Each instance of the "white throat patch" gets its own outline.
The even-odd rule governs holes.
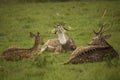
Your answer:
[[[66,44],[67,40],[64,34],[65,33],[59,33],[58,36],[59,40],[61,44]]]

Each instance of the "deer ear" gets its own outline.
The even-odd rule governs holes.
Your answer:
[[[107,34],[109,35],[105,35],[104,38],[107,39],[111,37],[111,34]]]
[[[63,27],[66,31],[70,31],[70,30],[63,26]]]
[[[40,36],[40,34],[41,33],[37,32],[37,35]]]
[[[30,33],[30,37],[34,37],[35,36],[31,31]]]
[[[50,31],[52,32],[50,33],[56,34],[58,32],[54,29]]]

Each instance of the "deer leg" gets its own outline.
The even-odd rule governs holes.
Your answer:
[[[55,52],[59,53],[64,52],[63,48],[61,47],[63,46],[58,46],[57,48],[56,46]]]

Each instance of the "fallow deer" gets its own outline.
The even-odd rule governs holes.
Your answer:
[[[45,50],[57,53],[65,52],[70,51],[72,51],[76,49],[76,45],[72,38],[71,38],[65,34],[66,30],[69,30],[65,28],[64,25],[60,24],[59,24],[55,26],[55,32],[54,33],[58,35],[58,38],[48,40],[43,46],[43,49],[42,47],[41,52],[45,51]]]
[[[37,32],[37,35],[36,35],[31,32],[30,33],[30,37],[34,38],[35,40],[33,47],[28,49],[13,47],[14,48],[9,48],[3,52],[4,53],[0,56],[3,58],[7,60],[19,60],[27,58],[32,58],[37,52],[38,54],[39,49],[40,51],[39,45],[44,43],[43,42],[43,41],[41,37],[39,32]]]
[[[78,48],[74,51],[73,52],[71,55],[71,57],[65,62],[62,64],[67,64],[71,63],[75,64],[79,63],[92,62],[99,62],[105,60],[105,56],[111,57],[109,58],[112,59],[116,57],[119,58],[119,55],[115,50],[105,39],[109,38],[111,36],[110,34],[108,35],[103,35],[104,30],[103,32],[103,30],[104,26],[103,24],[98,32],[95,32],[94,30],[95,36],[87,47],[80,47]]]

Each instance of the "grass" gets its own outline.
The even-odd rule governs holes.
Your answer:
[[[75,41],[78,47],[79,46],[87,46],[87,42],[88,44],[92,39],[94,35],[92,32],[93,29],[98,30],[98,24],[104,22],[109,23],[113,22],[113,25],[111,29],[107,32],[105,33],[111,33],[112,37],[111,38],[107,40],[115,49],[119,54],[120,52],[120,46],[119,48],[120,40],[120,36],[119,38],[120,32],[120,8],[119,10],[120,5],[120,1],[91,1],[93,2],[87,1],[82,1],[80,2],[62,2],[50,3],[52,2],[46,3],[26,3],[20,4],[22,3],[12,4],[1,4],[0,7],[0,55],[7,48],[11,46],[16,46],[24,48],[29,48],[33,45],[33,41],[29,36],[29,32],[33,32],[35,33],[39,31],[43,37],[44,41],[48,40],[48,39],[57,37],[56,35],[52,34],[51,33],[51,29],[52,31],[54,25],[59,22],[65,22],[67,26],[71,26],[73,30],[68,32],[68,33]],[[0,80],[53,80],[120,80],[120,71],[119,73],[120,67],[120,60],[117,62],[116,60],[112,60],[112,66],[105,62],[91,63],[90,63],[74,65],[71,64],[67,65],[62,65],[59,63],[63,62],[69,58],[71,51],[67,54],[58,54],[60,55],[53,54],[49,52],[45,52],[43,55],[37,56],[32,60],[26,60],[10,62],[11,61],[0,60]],[[105,9],[107,9],[107,13],[104,19],[102,21],[101,17]]]

